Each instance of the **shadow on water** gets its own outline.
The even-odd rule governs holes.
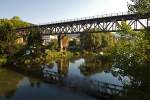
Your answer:
[[[54,62],[54,63],[50,65],[32,66],[27,65],[29,66],[12,67],[10,68],[21,73],[28,76],[33,77],[40,78],[40,79],[45,81],[45,82],[58,84],[60,86],[65,87],[71,89],[75,91],[81,92],[81,91],[85,93],[94,97],[101,98],[105,98],[109,99],[110,98],[112,99],[113,96],[121,95],[123,90],[123,88],[122,86],[113,84],[114,83],[101,82],[99,78],[99,80],[94,79],[90,79],[90,76],[94,76],[96,74],[101,74],[102,71],[112,68],[109,66],[107,66],[111,63],[107,63],[93,58],[87,58],[89,57],[85,58],[75,59],[74,63],[71,63],[70,60],[66,59],[62,59],[55,61]]]
[[[14,75],[14,72],[12,71],[0,68],[0,96],[3,97],[9,98],[13,96],[14,95],[16,91],[17,85],[22,78],[22,76],[21,75],[16,73]]]
[[[111,73],[115,73],[113,74],[120,79],[124,85],[128,87],[128,91],[125,93],[127,94],[122,97],[123,100],[150,100],[150,76],[149,78],[150,74],[150,65],[149,67],[150,63],[149,62],[141,65],[140,64],[136,64],[132,66],[130,66],[130,64],[126,62],[126,66],[119,66],[115,64],[115,68],[114,66],[111,70],[110,69]],[[122,77],[127,77],[126,80],[123,80]]]
[[[146,100],[150,99],[149,94],[150,96],[150,80],[149,75],[150,77],[150,71],[149,64],[131,66],[127,66],[121,67],[115,62],[115,63],[109,61],[97,59],[90,57],[83,57],[85,58],[69,59],[71,60],[65,59],[60,59],[56,61],[53,61],[53,63],[49,65],[39,65],[33,66],[35,65],[29,66],[31,65],[23,66],[10,67],[8,68],[27,76],[35,78],[36,78],[43,81],[47,83],[54,84],[60,87],[62,87],[70,90],[73,91],[81,92],[98,99],[123,100]],[[11,92],[0,91],[0,93],[8,94],[8,97],[15,92],[16,85],[13,86],[10,85],[10,87],[15,89],[6,89],[10,91]],[[36,86],[40,87],[40,82],[31,81],[30,84],[32,87]],[[15,77],[15,79],[11,81],[17,84],[19,80],[22,77],[11,76],[12,80]],[[6,77],[8,76],[4,76],[2,77]],[[6,87],[8,86],[3,86]],[[2,94],[0,95],[3,96]]]
[[[4,68],[0,68],[0,100],[6,100],[4,99],[9,100],[9,99],[11,100],[14,96],[15,98],[15,96],[17,92],[18,88],[20,88],[25,85],[28,80],[29,85],[28,83],[28,85],[31,87],[40,87],[40,80],[32,78],[27,78],[25,77],[27,76],[22,75],[22,73],[18,73],[14,71]],[[25,82],[24,80],[26,78],[26,80]]]
[[[46,99],[63,100],[61,99],[69,100],[71,96],[73,99],[71,100],[85,100],[83,99],[90,100],[96,100],[92,98],[85,95],[79,94],[76,93],[60,87],[52,84],[49,84],[45,83],[39,79],[35,78],[32,78],[35,76],[29,77],[24,74],[25,73],[20,74],[16,72],[12,71],[8,69],[0,68],[0,100],[48,100]],[[59,97],[58,94],[61,94]]]
[[[98,80],[89,78],[90,76],[94,76],[96,74],[100,74],[105,71],[110,69],[111,68],[110,65],[112,63],[108,62],[105,62],[101,60],[90,58],[84,58],[84,61],[82,58],[77,60],[73,63],[77,63],[79,65],[78,67],[78,71],[81,73],[78,75],[77,73],[73,74],[68,74],[70,73],[74,73],[71,71],[77,71],[77,70],[70,70],[72,66],[73,68],[74,66],[70,64],[70,67],[69,65],[69,61],[64,59],[57,61],[57,65],[55,67],[57,66],[57,70],[56,68],[52,68],[52,70],[47,68],[44,68],[43,72],[44,76],[44,79],[49,82],[54,82],[77,91],[81,91],[87,93],[87,94],[98,98],[113,99],[114,97],[118,97],[123,95],[125,91],[124,92],[124,87],[120,85],[112,84],[114,83],[109,83]]]

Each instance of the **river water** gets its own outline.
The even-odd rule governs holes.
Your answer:
[[[111,62],[103,60],[98,60],[94,58],[90,57],[82,57],[78,58],[66,59],[61,59],[54,61],[52,61],[52,63],[48,65],[42,64],[44,65],[32,65],[22,66],[16,67],[8,66],[8,68],[0,68],[0,100],[55,100],[94,100],[102,98],[101,99],[101,100],[106,99],[110,99],[112,97],[117,97],[121,96],[125,94],[128,95],[128,93],[122,92],[126,89],[124,88],[126,85],[130,85],[133,87],[132,83],[135,82],[145,82],[144,84],[148,84],[149,82],[149,77],[147,77],[147,79],[142,78],[137,80],[138,81],[132,81],[137,78],[134,78],[134,74],[133,72],[128,72],[128,70],[127,69],[123,69],[115,68]],[[147,90],[140,91],[136,94],[142,94],[146,91],[149,91],[149,89]],[[132,92],[129,94],[135,94],[136,89],[131,89]],[[148,100],[149,97],[147,97],[148,93],[143,95],[147,98],[143,100]],[[145,75],[143,74],[139,74],[135,73],[137,75]],[[133,96],[132,97],[136,100],[137,98]],[[146,75],[147,74],[145,70],[144,70]],[[143,84],[142,83],[137,83],[139,84]],[[133,73],[133,75],[131,74],[129,73]],[[134,84],[136,86],[138,85]]]

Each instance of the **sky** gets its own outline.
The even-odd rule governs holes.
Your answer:
[[[30,22],[36,24],[41,24],[56,21],[68,19],[72,19],[76,18],[92,16],[107,14],[122,12],[127,12],[127,2],[129,2],[129,0],[0,0],[0,19],[3,18],[11,18],[14,16],[20,16],[22,20]]]

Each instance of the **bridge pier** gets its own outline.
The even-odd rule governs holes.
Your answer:
[[[66,34],[60,34],[62,35],[58,35],[58,39],[59,49],[59,51],[63,52],[61,51],[66,51],[68,47],[69,43],[69,39],[68,36],[64,35]]]
[[[20,44],[24,45],[27,44],[27,40],[26,37],[22,36],[19,37],[15,40],[16,44]]]

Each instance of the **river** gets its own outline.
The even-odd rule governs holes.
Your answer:
[[[134,76],[131,76],[130,72],[128,73],[127,69],[120,69],[113,66],[112,62],[103,60],[101,60],[91,57],[78,57],[80,58],[65,59],[61,59],[52,61],[52,63],[48,65],[43,64],[41,65],[31,65],[15,67],[13,66],[9,66],[5,68],[0,68],[0,100],[50,100],[48,99],[57,100],[86,100],[107,99],[118,98],[125,95],[129,95],[127,94],[125,86],[128,85],[133,87],[133,81],[136,82],[142,81],[147,83],[143,83],[148,85],[149,81],[149,78],[145,80],[145,79],[134,78]],[[136,88],[132,89],[127,89],[132,91],[130,94],[134,94],[132,92],[136,91]],[[142,93],[143,93],[148,90],[143,90],[144,91],[138,91]],[[145,75],[141,72],[143,74],[138,74],[141,75]],[[133,79],[137,79],[137,81],[136,81]],[[146,96],[150,94],[145,94]],[[135,86],[138,84],[134,84]],[[137,97],[132,96],[135,98]],[[147,74],[146,71],[145,74]],[[148,89],[149,92],[149,87]]]

